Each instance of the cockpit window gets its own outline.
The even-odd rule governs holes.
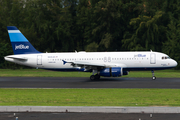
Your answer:
[[[168,56],[163,56],[162,59],[172,59]]]

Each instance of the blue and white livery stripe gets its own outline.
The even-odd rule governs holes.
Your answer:
[[[28,41],[24,36],[23,34],[19,33],[9,33],[10,41],[13,42],[28,42]]]
[[[7,27],[10,39],[11,42],[28,42],[28,41],[20,31],[14,26],[9,26]]]
[[[14,54],[27,54],[40,53],[40,52],[36,50],[26,38],[15,26],[7,26],[8,32],[12,46]]]
[[[7,29],[10,30],[18,30],[17,27],[13,26],[7,26]]]
[[[18,30],[8,30],[8,33],[22,33]]]

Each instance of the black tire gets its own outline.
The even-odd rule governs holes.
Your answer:
[[[95,79],[100,79],[100,75],[96,74],[95,77]]]
[[[90,78],[90,80],[95,80],[95,75],[91,75]]]
[[[153,75],[152,80],[156,80],[156,77],[154,76]]]

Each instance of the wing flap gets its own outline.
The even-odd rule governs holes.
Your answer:
[[[100,64],[87,62],[80,62],[76,61],[72,63],[75,65],[86,66],[93,66],[96,67],[94,66],[101,67],[105,67],[105,64]]]

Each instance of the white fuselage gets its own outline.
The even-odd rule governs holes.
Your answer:
[[[165,69],[172,68],[176,66],[177,66],[177,62],[174,60],[168,57],[166,54],[158,52],[79,52],[75,53],[46,53],[30,54],[10,55],[5,57],[5,60],[19,64],[37,68],[55,70],[66,71],[82,70],[82,65],[81,67],[74,65],[71,64],[71,62],[76,63],[76,62],[85,64],[84,67],[87,64],[90,64],[95,66],[99,64],[103,65],[107,68],[114,67],[121,67],[129,71],[134,70],[148,70]],[[69,62],[65,64],[64,65],[63,60]],[[26,59],[22,60],[18,58]]]

